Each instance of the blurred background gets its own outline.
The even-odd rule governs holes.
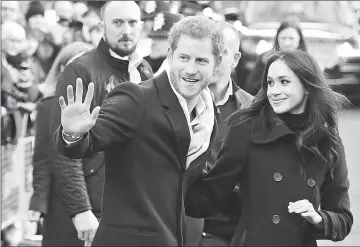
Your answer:
[[[141,8],[144,27],[142,37],[137,47],[138,53],[149,62],[155,73],[160,67],[166,56],[167,49],[166,38],[152,35],[154,31],[164,26],[168,20],[164,12],[169,12],[183,16],[196,15],[203,15],[215,20],[226,20],[235,27],[241,39],[240,49],[242,56],[238,65],[233,72],[233,78],[240,87],[253,94],[250,77],[259,59],[274,48],[275,39],[280,23],[286,19],[292,19],[299,24],[306,42],[308,52],[315,57],[333,89],[346,95],[352,102],[354,106],[341,114],[339,122],[341,136],[345,145],[351,185],[350,193],[355,222],[351,233],[345,241],[338,243],[319,241],[319,245],[355,246],[360,244],[360,224],[357,220],[360,216],[360,168],[356,163],[360,142],[360,1],[136,1]],[[1,192],[2,246],[13,245],[39,245],[41,238],[41,223],[28,223],[29,199],[32,193],[32,150],[34,141],[36,114],[36,102],[43,97],[44,82],[61,48],[73,42],[80,41],[96,46],[103,35],[103,30],[100,24],[100,9],[105,1],[1,1],[2,40],[1,45],[2,66],[1,71],[1,157],[2,177]]]

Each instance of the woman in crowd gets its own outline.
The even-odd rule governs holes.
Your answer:
[[[239,183],[242,204],[241,213],[232,241],[232,246],[316,246],[316,239],[343,240],[350,232],[353,222],[353,217],[350,209],[348,173],[343,144],[338,132],[337,113],[348,102],[345,97],[332,91],[328,86],[316,61],[306,52],[296,50],[276,52],[267,62],[260,92],[256,96],[252,106],[236,113],[230,118],[230,130],[225,138],[215,166],[208,174],[204,180],[200,180],[188,190],[186,204],[186,213],[194,217],[204,217],[214,214],[228,198],[236,184]]]
[[[281,23],[276,33],[274,45],[272,49],[260,55],[257,60],[254,68],[246,82],[245,86],[245,90],[253,95],[257,94],[261,86],[261,82],[265,67],[266,63],[269,58],[273,53],[278,51],[293,50],[298,50],[307,51],[307,47],[298,21],[291,19],[287,19]]]
[[[51,105],[58,102],[54,97],[58,77],[65,66],[84,53],[92,49],[94,46],[81,42],[75,42],[64,47],[60,52],[53,63],[45,81],[43,84],[43,98],[37,103],[37,112],[35,142],[33,157],[33,184],[34,192],[31,198],[29,210],[29,217],[31,221],[38,221],[41,215],[44,217],[43,241],[42,246],[59,246],[64,245],[65,241],[69,243],[68,235],[63,235],[70,229],[74,228],[70,218],[62,207],[59,196],[56,191],[56,174],[53,175],[52,168],[52,135],[49,129],[50,122],[49,120]],[[82,242],[77,239],[76,231],[75,232],[73,245],[78,245]]]

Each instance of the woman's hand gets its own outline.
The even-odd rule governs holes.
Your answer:
[[[299,214],[304,218],[310,223],[315,225],[318,229],[323,229],[323,222],[322,218],[315,210],[312,203],[311,204],[308,200],[304,199],[305,200],[301,200],[294,202],[289,202],[289,204],[288,209],[289,213],[295,213]]]

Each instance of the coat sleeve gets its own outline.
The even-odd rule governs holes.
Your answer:
[[[223,208],[225,203],[229,200],[233,192],[235,186],[239,180],[240,175],[247,163],[247,148],[248,144],[245,135],[241,134],[248,132],[247,128],[241,125],[238,125],[234,127],[230,127],[229,131],[225,137],[216,162],[213,168],[212,168],[204,179],[200,179],[190,187],[187,193],[185,203],[186,211],[187,215],[198,218],[203,218],[212,216],[217,213]],[[247,132],[243,132],[245,128]]]
[[[71,158],[83,158],[92,156],[98,152],[103,150],[106,146],[115,144],[119,145],[123,145],[135,137],[144,114],[143,101],[143,93],[138,85],[129,82],[125,82],[116,86],[107,96],[103,103],[97,120],[95,124],[88,133],[85,134],[82,139],[75,143],[67,145],[62,138],[62,133],[61,125],[55,133],[55,145],[58,151],[64,155]]]
[[[52,150],[53,160],[52,164],[53,176],[55,181],[56,187],[55,189],[59,195],[62,204],[70,216],[72,217],[79,213],[92,209],[88,193],[83,169],[81,160],[70,159],[57,152],[52,144]],[[59,78],[56,88],[55,98],[52,105],[51,120],[51,126],[50,130],[52,138],[56,129],[60,124],[61,110],[57,99],[61,96],[66,96],[66,90],[68,85],[72,85],[74,89],[77,77],[82,78],[84,84],[87,85],[90,81],[88,73],[84,67],[77,63],[74,62],[67,66]],[[83,89],[86,90],[87,86]]]
[[[353,223],[353,216],[350,210],[350,201],[348,192],[349,188],[348,172],[345,157],[344,148],[342,144],[339,153],[339,161],[334,165],[333,178],[329,171],[326,176],[325,181],[321,188],[321,208],[318,212],[323,219],[324,225],[324,229],[320,234],[318,230],[316,236],[320,239],[326,239],[334,241],[341,241],[349,234]]]
[[[48,199],[51,182],[51,161],[49,144],[53,142],[49,130],[49,120],[50,107],[44,104],[48,104],[52,100],[46,100],[38,103],[37,108],[37,114],[35,126],[35,137],[34,150],[32,159],[33,163],[33,194],[30,201],[30,205],[29,209],[32,210],[41,212],[42,214],[46,214],[48,205]]]

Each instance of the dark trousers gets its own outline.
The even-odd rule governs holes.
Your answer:
[[[203,234],[200,241],[199,245],[200,247],[213,246],[218,246],[225,247],[229,246],[229,242],[224,239],[214,235],[207,233],[203,233]]]

